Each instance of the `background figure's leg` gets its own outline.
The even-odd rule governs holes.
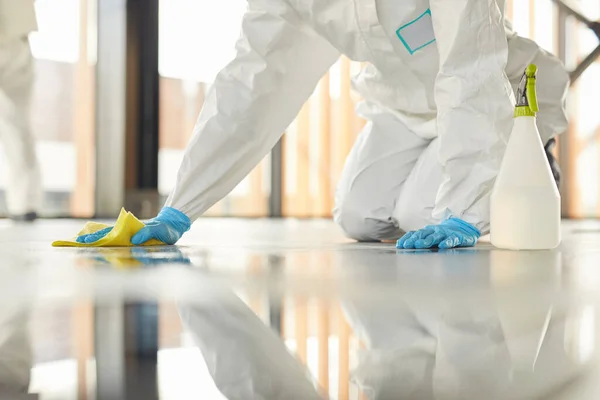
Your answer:
[[[553,138],[546,144],[545,149],[546,153],[551,169],[553,176],[558,187],[560,188],[561,178],[561,170],[557,160],[556,159],[553,154],[553,151],[556,145],[556,139]]]
[[[422,138],[413,133],[390,112],[373,104],[363,103],[358,108],[357,112],[369,121],[357,139],[345,165],[335,196],[334,220],[344,230],[348,237],[361,241],[396,240],[402,233],[391,217],[403,184],[409,175],[419,157],[430,141]]]
[[[39,167],[35,149],[35,142],[30,129],[29,116],[31,93],[34,78],[33,67],[33,61],[27,38],[22,38],[0,45],[6,63],[2,66],[0,78],[0,139],[7,162],[8,177],[7,194],[7,204],[10,215],[20,215],[38,211],[41,203],[42,196]]]
[[[420,157],[405,183],[402,191],[399,196],[393,216],[400,229],[406,232],[420,229],[428,225],[435,224],[440,222],[433,219],[431,215],[434,208],[438,190],[442,182],[443,172],[438,160],[439,146],[439,139],[434,139]]]
[[[206,304],[192,307],[180,307],[180,313],[184,324],[191,332],[195,341],[201,352],[216,386],[228,400],[264,399],[281,400],[322,400],[310,379],[308,372],[290,353],[281,339],[269,328],[233,293],[225,289]]]

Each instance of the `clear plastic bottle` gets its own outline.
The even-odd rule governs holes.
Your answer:
[[[536,91],[536,81],[537,67],[531,64],[527,69],[519,86],[514,125],[491,197],[491,243],[498,248],[516,250],[540,250],[557,248],[561,240],[561,198],[548,162],[536,123],[536,113],[538,109]]]

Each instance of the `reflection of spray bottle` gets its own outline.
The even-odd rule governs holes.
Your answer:
[[[560,251],[512,251],[492,250],[490,254],[490,283],[493,289],[493,293],[498,316],[502,329],[507,348],[509,352],[513,371],[534,371],[552,316],[554,305],[557,301],[561,281],[562,255]]]
[[[536,79],[537,67],[531,64],[527,69],[518,88],[514,125],[491,198],[491,240],[493,245],[500,248],[518,250],[529,250],[552,249],[558,246],[561,240],[560,225],[560,196],[547,159],[536,124],[536,113],[538,109],[536,90]]]

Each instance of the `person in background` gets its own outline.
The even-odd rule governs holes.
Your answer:
[[[7,170],[6,202],[10,218],[19,221],[32,221],[37,218],[42,196],[39,167],[35,149],[35,143],[30,129],[29,114],[32,87],[34,79],[33,60],[28,39],[29,34],[37,29],[34,0],[0,0],[0,143],[4,151]]]
[[[173,245],[190,227],[192,222],[233,189],[274,146],[329,68],[343,55],[368,65],[354,80],[354,87],[365,100],[357,106],[357,113],[368,121],[349,155],[335,197],[334,220],[349,237],[360,241],[396,240],[408,231],[410,235],[398,243],[404,248],[445,248],[474,246],[480,236],[489,231],[489,199],[513,124],[514,90],[530,62],[538,65],[539,130],[545,144],[567,129],[565,101],[570,79],[563,65],[534,42],[517,36],[504,21],[504,0],[249,0],[235,59],[219,73],[203,107],[179,171],[177,181],[164,209],[131,239],[136,246],[154,238]],[[78,238],[79,242],[90,243],[105,235],[107,231]]]

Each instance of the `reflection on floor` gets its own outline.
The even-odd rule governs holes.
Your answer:
[[[147,249],[51,249],[51,240],[73,236],[83,221],[43,221],[29,226],[0,221],[0,398],[77,399],[429,399],[600,399],[597,376],[598,310],[600,224],[592,222],[566,223],[562,248],[549,252],[511,252],[495,250],[486,242],[475,248],[441,252],[396,251],[391,244],[356,244],[345,239],[330,221],[200,220],[178,247]]]

